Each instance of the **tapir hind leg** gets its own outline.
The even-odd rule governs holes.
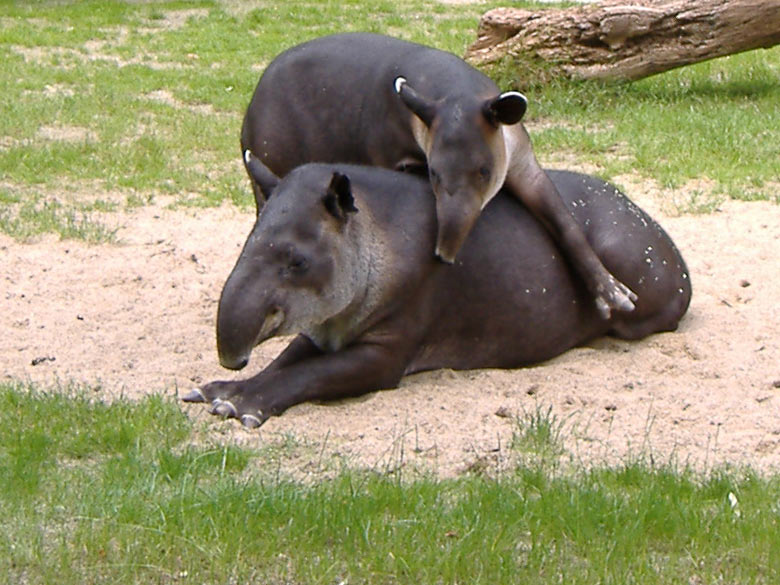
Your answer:
[[[583,230],[565,204],[553,183],[538,163],[531,149],[530,142],[524,129],[519,128],[511,153],[505,185],[514,196],[518,197],[529,210],[549,231],[586,285],[594,299],[602,317],[607,320],[613,311],[633,311],[637,295],[609,272],[588,242]]]
[[[625,339],[634,340],[643,338],[653,333],[675,330],[688,308],[691,297],[691,283],[685,262],[671,239],[655,221],[625,199],[624,203],[620,204],[613,215],[606,218],[598,203],[588,206],[588,213],[597,217],[590,217],[590,241],[605,265],[639,296],[631,313],[615,313],[611,321],[610,334]],[[612,230],[610,224],[616,220],[623,229]],[[611,190],[617,195],[613,188],[606,186],[602,193],[606,195]],[[606,197],[605,201],[615,201],[614,197]]]

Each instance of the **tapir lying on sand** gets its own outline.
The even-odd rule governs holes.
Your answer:
[[[501,93],[494,82],[458,57],[447,52],[380,35],[356,33],[322,37],[287,50],[266,67],[244,117],[241,139],[244,161],[257,197],[262,195],[252,168],[257,159],[279,176],[306,162],[351,163],[428,172],[435,197],[437,222],[430,227],[437,233],[435,253],[446,262],[452,263],[482,209],[502,186],[519,198],[548,229],[589,290],[605,319],[613,309],[631,311],[636,295],[609,273],[538,163],[521,120],[528,106],[525,97],[516,92]]]
[[[265,370],[246,380],[211,383],[184,396],[186,402],[212,401],[212,413],[239,419],[251,428],[303,401],[335,399],[395,387],[405,374],[436,368],[469,369],[487,367],[512,368],[543,361],[604,333],[634,340],[655,332],[674,330],[689,304],[691,289],[686,266],[674,244],[658,224],[613,187],[594,177],[557,170],[549,175],[581,228],[610,271],[640,294],[634,311],[603,319],[545,229],[513,198],[501,193],[485,208],[453,265],[441,263],[434,258],[436,213],[428,182],[418,177],[383,169],[345,165],[311,164],[297,168],[280,181],[266,168],[258,167],[259,186],[266,201],[220,297],[217,324],[217,344],[221,365],[231,369],[243,369],[254,346],[273,336],[299,334]]]

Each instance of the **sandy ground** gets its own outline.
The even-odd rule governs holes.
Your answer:
[[[569,458],[587,463],[616,463],[637,455],[659,463],[672,461],[706,470],[721,464],[750,464],[763,471],[780,470],[780,207],[770,203],[725,203],[710,215],[678,216],[667,214],[652,186],[622,182],[633,199],[654,215],[674,238],[689,265],[694,291],[691,307],[677,332],[652,336],[637,343],[604,338],[536,367],[516,370],[438,371],[407,377],[399,389],[333,404],[303,404],[270,421],[259,431],[246,431],[234,421],[222,422],[206,414],[203,405],[181,406],[189,415],[205,422],[205,435],[252,445],[281,447],[267,452],[274,465],[297,475],[313,475],[345,463],[384,469],[429,469],[446,476],[472,469],[500,469],[518,456],[509,446],[519,420],[550,409],[550,419],[560,426]],[[207,210],[172,211],[159,205],[106,216],[106,223],[117,227],[121,245],[90,245],[48,237],[25,245],[0,234],[0,327],[0,374],[5,379],[31,380],[49,387],[65,387],[71,380],[90,384],[98,397],[139,397],[148,393],[182,394],[200,383],[237,376],[218,367],[214,341],[214,321],[219,293],[254,219],[251,212],[240,213],[231,207]],[[262,367],[284,346],[285,340],[272,340],[257,349],[244,377]]]

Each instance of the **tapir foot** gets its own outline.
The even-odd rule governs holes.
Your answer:
[[[211,403],[209,410],[210,414],[224,418],[232,418],[237,419],[246,427],[251,429],[260,428],[271,415],[262,409],[262,397],[248,392],[236,382],[213,382],[201,388],[196,388],[182,397],[183,402],[198,403]]]
[[[251,404],[253,400],[237,400],[235,402],[227,400],[215,399],[209,412],[214,415],[220,416],[223,418],[232,418],[237,419],[246,427],[252,429],[259,428],[271,417],[258,408]]]
[[[218,381],[207,384],[203,387],[194,389],[182,397],[182,401],[194,403],[213,402],[217,400],[228,400],[237,395],[242,393],[243,389],[235,382],[226,381],[222,382]]]
[[[598,310],[603,319],[609,319],[613,310],[618,311],[629,312],[634,310],[635,306],[634,302],[638,300],[638,296],[627,286],[609,274],[607,278],[607,284],[598,284],[595,299]]]

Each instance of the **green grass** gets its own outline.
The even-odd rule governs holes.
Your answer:
[[[739,199],[766,199],[780,202],[780,83],[780,49],[750,52],[679,69],[628,84],[560,83],[540,88],[533,103],[539,108],[529,114],[549,121],[551,126],[534,135],[535,146],[544,152],[564,151],[603,167],[607,176],[633,172],[655,179],[664,187],[678,188],[691,179],[705,178],[714,182],[716,193]]]
[[[0,84],[0,164],[4,185],[21,194],[29,209],[43,209],[52,198],[66,201],[62,213],[78,212],[109,191],[123,193],[132,201],[153,200],[156,194],[173,195],[179,205],[212,206],[227,200],[243,207],[253,202],[237,154],[241,117],[263,67],[283,49],[318,35],[346,30],[364,30],[387,33],[461,53],[475,37],[476,23],[489,4],[449,4],[411,0],[367,2],[359,1],[226,1],[124,2],[104,0],[65,2],[41,1],[0,3]],[[597,165],[607,179],[630,171],[655,180],[674,189],[697,177],[713,182],[707,196],[778,200],[780,165],[780,49],[748,53],[680,69],[631,84],[570,83],[558,80],[541,86],[521,68],[489,70],[504,86],[522,88],[531,100],[528,121],[545,123],[532,137],[539,157],[554,162],[561,155]],[[0,229],[15,236],[38,232],[42,224],[8,203]],[[77,230],[62,237],[82,237]]]
[[[4,57],[3,82],[10,89],[1,99],[6,114],[0,122],[0,133],[18,144],[3,151],[3,165],[10,178],[22,182],[53,184],[64,173],[77,179],[103,179],[108,187],[133,187],[137,189],[204,190],[206,169],[225,166],[225,159],[235,158],[241,116],[260,74],[256,66],[268,63],[280,50],[309,38],[337,30],[385,30],[406,25],[405,11],[420,13],[407,37],[422,40],[434,29],[442,38],[459,29],[463,42],[474,17],[449,17],[442,8],[424,11],[422,3],[397,2],[375,3],[369,11],[359,2],[260,2],[244,16],[232,15],[215,2],[136,3],[107,3],[114,9],[103,11],[106,1],[59,4],[36,3],[6,7],[5,25],[0,38],[0,53]],[[98,140],[84,144],[44,144],[35,134],[43,123],[89,128]],[[165,16],[185,10],[199,11],[179,25],[166,24]],[[160,90],[169,93],[175,103],[152,99]],[[464,42],[452,43],[452,50],[459,50]]]
[[[172,400],[155,396],[136,402],[121,400],[105,405],[89,389],[57,389],[46,393],[20,384],[0,384],[0,581],[10,583],[287,583],[298,584],[367,583],[474,583],[583,584],[775,583],[780,576],[780,479],[728,469],[705,474],[628,462],[619,468],[548,470],[531,464],[495,477],[471,475],[449,480],[346,469],[332,478],[306,485],[280,477],[267,464],[267,450],[201,442],[197,429]],[[529,418],[537,430],[557,423],[540,411]]]

